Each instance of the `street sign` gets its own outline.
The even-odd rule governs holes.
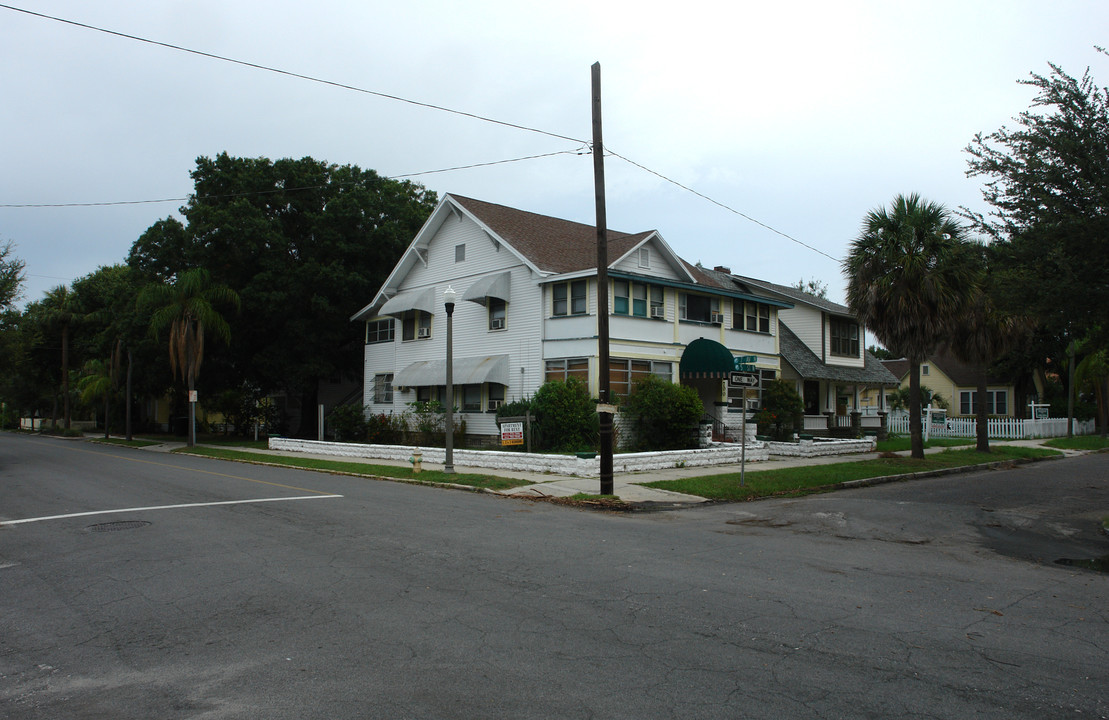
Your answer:
[[[739,372],[731,372],[729,375],[729,384],[733,386],[750,387],[758,386],[758,378],[756,375]]]
[[[740,372],[757,372],[758,368],[754,365],[746,364],[741,364],[737,363],[734,367],[735,371]]]
[[[740,365],[757,363],[759,357],[751,354],[746,356],[736,356],[733,360],[736,370],[740,370]]]

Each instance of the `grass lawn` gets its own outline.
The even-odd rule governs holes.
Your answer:
[[[998,445],[988,454],[977,453],[974,449],[951,450],[929,455],[923,460],[902,457],[819,465],[804,466],[775,470],[745,472],[745,484],[741,487],[739,473],[694,477],[677,480],[646,483],[647,486],[718,500],[738,501],[774,496],[795,496],[832,490],[840,483],[856,480],[973,465],[1015,459],[1048,457],[1058,455],[1054,450]]]
[[[1085,436],[1076,436],[1069,438],[1057,438],[1046,441],[1044,444],[1053,448],[1077,450],[1103,450],[1109,448],[1109,439],[1094,435],[1089,435]]]
[[[131,447],[146,447],[160,444],[160,441],[140,438],[135,438],[129,441],[123,438],[112,438],[106,439],[101,436],[96,438],[90,438],[91,441],[104,444],[117,445]]]
[[[877,452],[898,452],[909,451],[911,448],[911,438],[908,436],[896,436],[877,443]],[[924,448],[937,447],[953,447],[971,445],[975,445],[977,441],[973,438],[934,438],[924,443]]]
[[[530,484],[523,480],[479,474],[449,474],[439,471],[425,470],[418,474],[413,473],[412,468],[389,465],[373,465],[368,463],[310,458],[237,451],[232,449],[204,447],[181,448],[175,452],[191,454],[222,459],[249,462],[258,462],[319,471],[371,477],[384,477],[417,482],[444,483],[496,490],[503,490]]]

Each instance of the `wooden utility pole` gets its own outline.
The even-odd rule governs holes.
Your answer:
[[[600,72],[600,65],[598,61],[592,65],[592,143],[596,207],[597,255],[597,305],[599,400],[598,406],[600,442],[600,495],[613,495],[613,419],[614,411],[610,397],[609,329],[607,226],[603,153]]]

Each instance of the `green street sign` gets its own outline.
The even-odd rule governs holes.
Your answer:
[[[734,367],[735,371],[740,372],[757,372],[758,368],[754,365],[744,363],[740,363],[736,362]]]
[[[758,356],[754,355],[748,355],[744,356],[740,356],[734,357],[734,362],[736,365],[743,364],[752,364],[758,362]]]

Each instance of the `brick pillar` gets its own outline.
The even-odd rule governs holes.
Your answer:
[[[850,412],[851,422],[851,428],[852,436],[858,438],[862,436],[861,420],[862,414],[858,410]]]

